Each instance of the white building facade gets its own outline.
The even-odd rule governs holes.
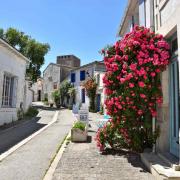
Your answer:
[[[100,111],[100,106],[102,105],[103,107],[104,103],[104,88],[102,79],[105,73],[105,69],[104,62],[101,62],[95,61],[91,63],[90,63],[75,69],[71,71],[71,73],[69,76],[69,80],[74,86],[76,90],[76,94],[75,101],[77,104],[83,104],[87,107],[89,107],[89,99],[87,95],[86,94],[85,88],[83,87],[83,83],[89,78],[94,78],[95,76],[98,85],[96,95],[96,105],[97,111]]]
[[[28,103],[27,102],[24,98],[24,90],[26,82],[25,81],[25,77],[27,64],[29,60],[6,42],[4,40],[0,39],[0,125],[2,125],[5,123],[9,123],[13,121],[17,120],[17,110],[24,107],[24,103]]]
[[[170,45],[171,56],[170,63],[166,71],[162,72],[161,76],[161,80],[163,95],[163,103],[161,107],[158,107],[158,116],[155,122],[155,126],[160,127],[160,135],[157,140],[155,148],[156,152],[161,159],[166,160],[171,164],[174,169],[180,169],[180,165],[178,163],[174,166],[174,160],[180,158],[180,89],[179,82],[180,78],[179,67],[179,57],[180,51],[178,47],[180,47],[180,20],[179,16],[180,8],[180,0],[129,0],[124,16],[122,20],[119,28],[118,35],[122,37],[123,36],[130,31],[135,24],[148,27],[149,28],[156,33],[162,34],[166,39]],[[172,169],[172,176],[180,178],[180,173],[175,175]],[[161,173],[166,174],[165,168]],[[144,160],[146,166],[148,161]],[[171,161],[173,158],[173,162]]]

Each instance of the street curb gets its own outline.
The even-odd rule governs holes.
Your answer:
[[[53,117],[52,121],[41,129],[37,131],[31,135],[29,136],[25,139],[21,141],[17,144],[12,147],[7,151],[1,154],[0,157],[0,162],[15,151],[22,146],[27,143],[39,134],[45,130],[54,123],[56,122],[58,117],[59,111],[56,111],[54,116]]]
[[[67,145],[66,145],[68,141],[68,140],[71,136],[71,132],[70,130],[67,136],[64,141],[55,157],[55,158],[51,164],[43,179],[44,180],[52,180],[54,173],[58,164],[60,160]]]

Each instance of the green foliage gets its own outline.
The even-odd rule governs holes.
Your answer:
[[[9,28],[5,31],[2,29],[0,29],[0,37],[6,40],[10,45],[14,47],[18,50],[25,56],[29,59],[30,59],[30,63],[28,68],[27,69],[27,76],[34,82],[36,81],[38,77],[40,77],[41,74],[40,69],[42,65],[43,65],[45,60],[44,57],[48,52],[50,49],[50,48],[49,44],[45,43],[41,43],[32,38],[24,33],[14,28]]]
[[[44,95],[44,101],[47,101],[48,103],[48,94],[46,92]]]
[[[73,87],[70,82],[66,81],[63,81],[61,84],[59,89],[60,93],[61,104],[64,105],[64,101],[65,97],[67,98],[71,98],[70,97],[69,91],[72,91],[69,89],[73,88]]]
[[[73,129],[79,129],[83,131],[85,130],[85,124],[79,121],[78,121],[74,124]]]
[[[52,97],[53,97],[56,104],[58,104],[60,101],[60,94],[59,90],[55,90],[57,91],[52,92]]]
[[[102,103],[101,102],[100,109],[100,114],[104,114],[104,107]]]
[[[90,78],[86,80],[83,85],[86,90],[86,93],[89,98],[90,102],[89,103],[89,111],[92,112],[96,112],[96,107],[95,102],[96,94],[97,86],[96,79],[94,78]]]
[[[25,112],[25,116],[32,117],[34,117],[38,114],[38,110],[37,109],[33,107],[29,107],[26,113]]]

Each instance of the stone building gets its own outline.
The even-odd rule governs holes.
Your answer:
[[[13,121],[17,120],[17,112],[18,110],[23,108],[24,110],[25,111],[31,103],[32,92],[30,91],[26,81],[25,78],[27,64],[28,64],[29,60],[18,51],[7,43],[4,40],[0,39],[0,125],[2,125],[5,123],[9,123]],[[29,96],[30,97],[25,97],[25,96]]]
[[[57,64],[71,67],[80,67],[80,59],[77,57],[73,55],[65,55],[61,56],[57,56],[57,63],[56,61]]]
[[[89,99],[86,94],[84,87],[82,86],[83,82],[89,78],[91,78],[95,77],[98,85],[96,99],[96,103],[97,111],[100,111],[100,106],[104,104],[104,88],[102,79],[105,73],[105,66],[103,61],[99,62],[98,61],[94,61],[94,62],[84,65],[73,70],[71,70],[69,77],[70,82],[73,84],[76,90],[76,93],[75,102],[79,104],[80,103],[85,104],[85,106],[89,107]]]
[[[71,70],[80,66],[80,59],[73,55],[66,55],[64,56],[58,56],[57,59],[57,64],[53,63],[50,63],[44,71],[43,74],[43,88],[44,98],[46,97],[48,98],[48,102],[51,103],[55,101],[53,101],[52,92],[55,92],[53,91],[58,90],[62,81],[66,79],[69,74]]]
[[[153,125],[160,127],[160,136],[157,140],[155,148],[156,154],[146,154],[142,155],[142,160],[147,166],[158,178],[163,177],[170,178],[175,177],[180,179],[180,172],[174,171],[180,168],[178,161],[178,158],[180,158],[180,148],[179,144],[180,140],[180,117],[179,113],[180,109],[179,86],[179,62],[178,58],[180,51],[178,47],[180,47],[180,20],[178,16],[180,11],[180,0],[129,0],[128,4],[123,17],[118,31],[118,35],[122,37],[126,33],[130,31],[135,24],[148,27],[157,33],[163,34],[170,44],[171,56],[170,64],[166,71],[161,74],[161,79],[163,94],[163,103],[161,108],[158,107],[158,116]],[[166,166],[170,166],[174,167],[167,171]],[[152,165],[156,163],[158,164],[158,166]],[[153,159],[157,161],[153,162]]]

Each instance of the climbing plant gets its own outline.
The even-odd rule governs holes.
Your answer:
[[[102,50],[102,54],[104,55],[104,60],[107,72],[106,73],[103,80],[106,90],[106,94],[107,98],[105,102],[107,110],[107,114],[111,116],[109,122],[104,125],[104,127],[98,130],[96,138],[98,147],[102,150],[108,147],[113,148],[121,148],[123,147],[130,148],[137,151],[141,151],[147,147],[151,147],[158,136],[159,132],[157,128],[153,134],[152,129],[152,117],[157,117],[157,110],[156,112],[157,105],[161,105],[163,99],[162,94],[160,76],[161,72],[165,70],[169,62],[169,46],[161,34],[156,34],[149,29],[144,27],[135,26],[133,30],[125,35],[122,39],[116,42],[114,46],[110,47],[106,50]]]
[[[97,84],[95,78],[91,78],[87,79],[84,83],[83,86],[86,90],[86,93],[90,100],[89,109],[90,112],[94,112],[96,111],[96,107],[95,102],[96,96]]]

